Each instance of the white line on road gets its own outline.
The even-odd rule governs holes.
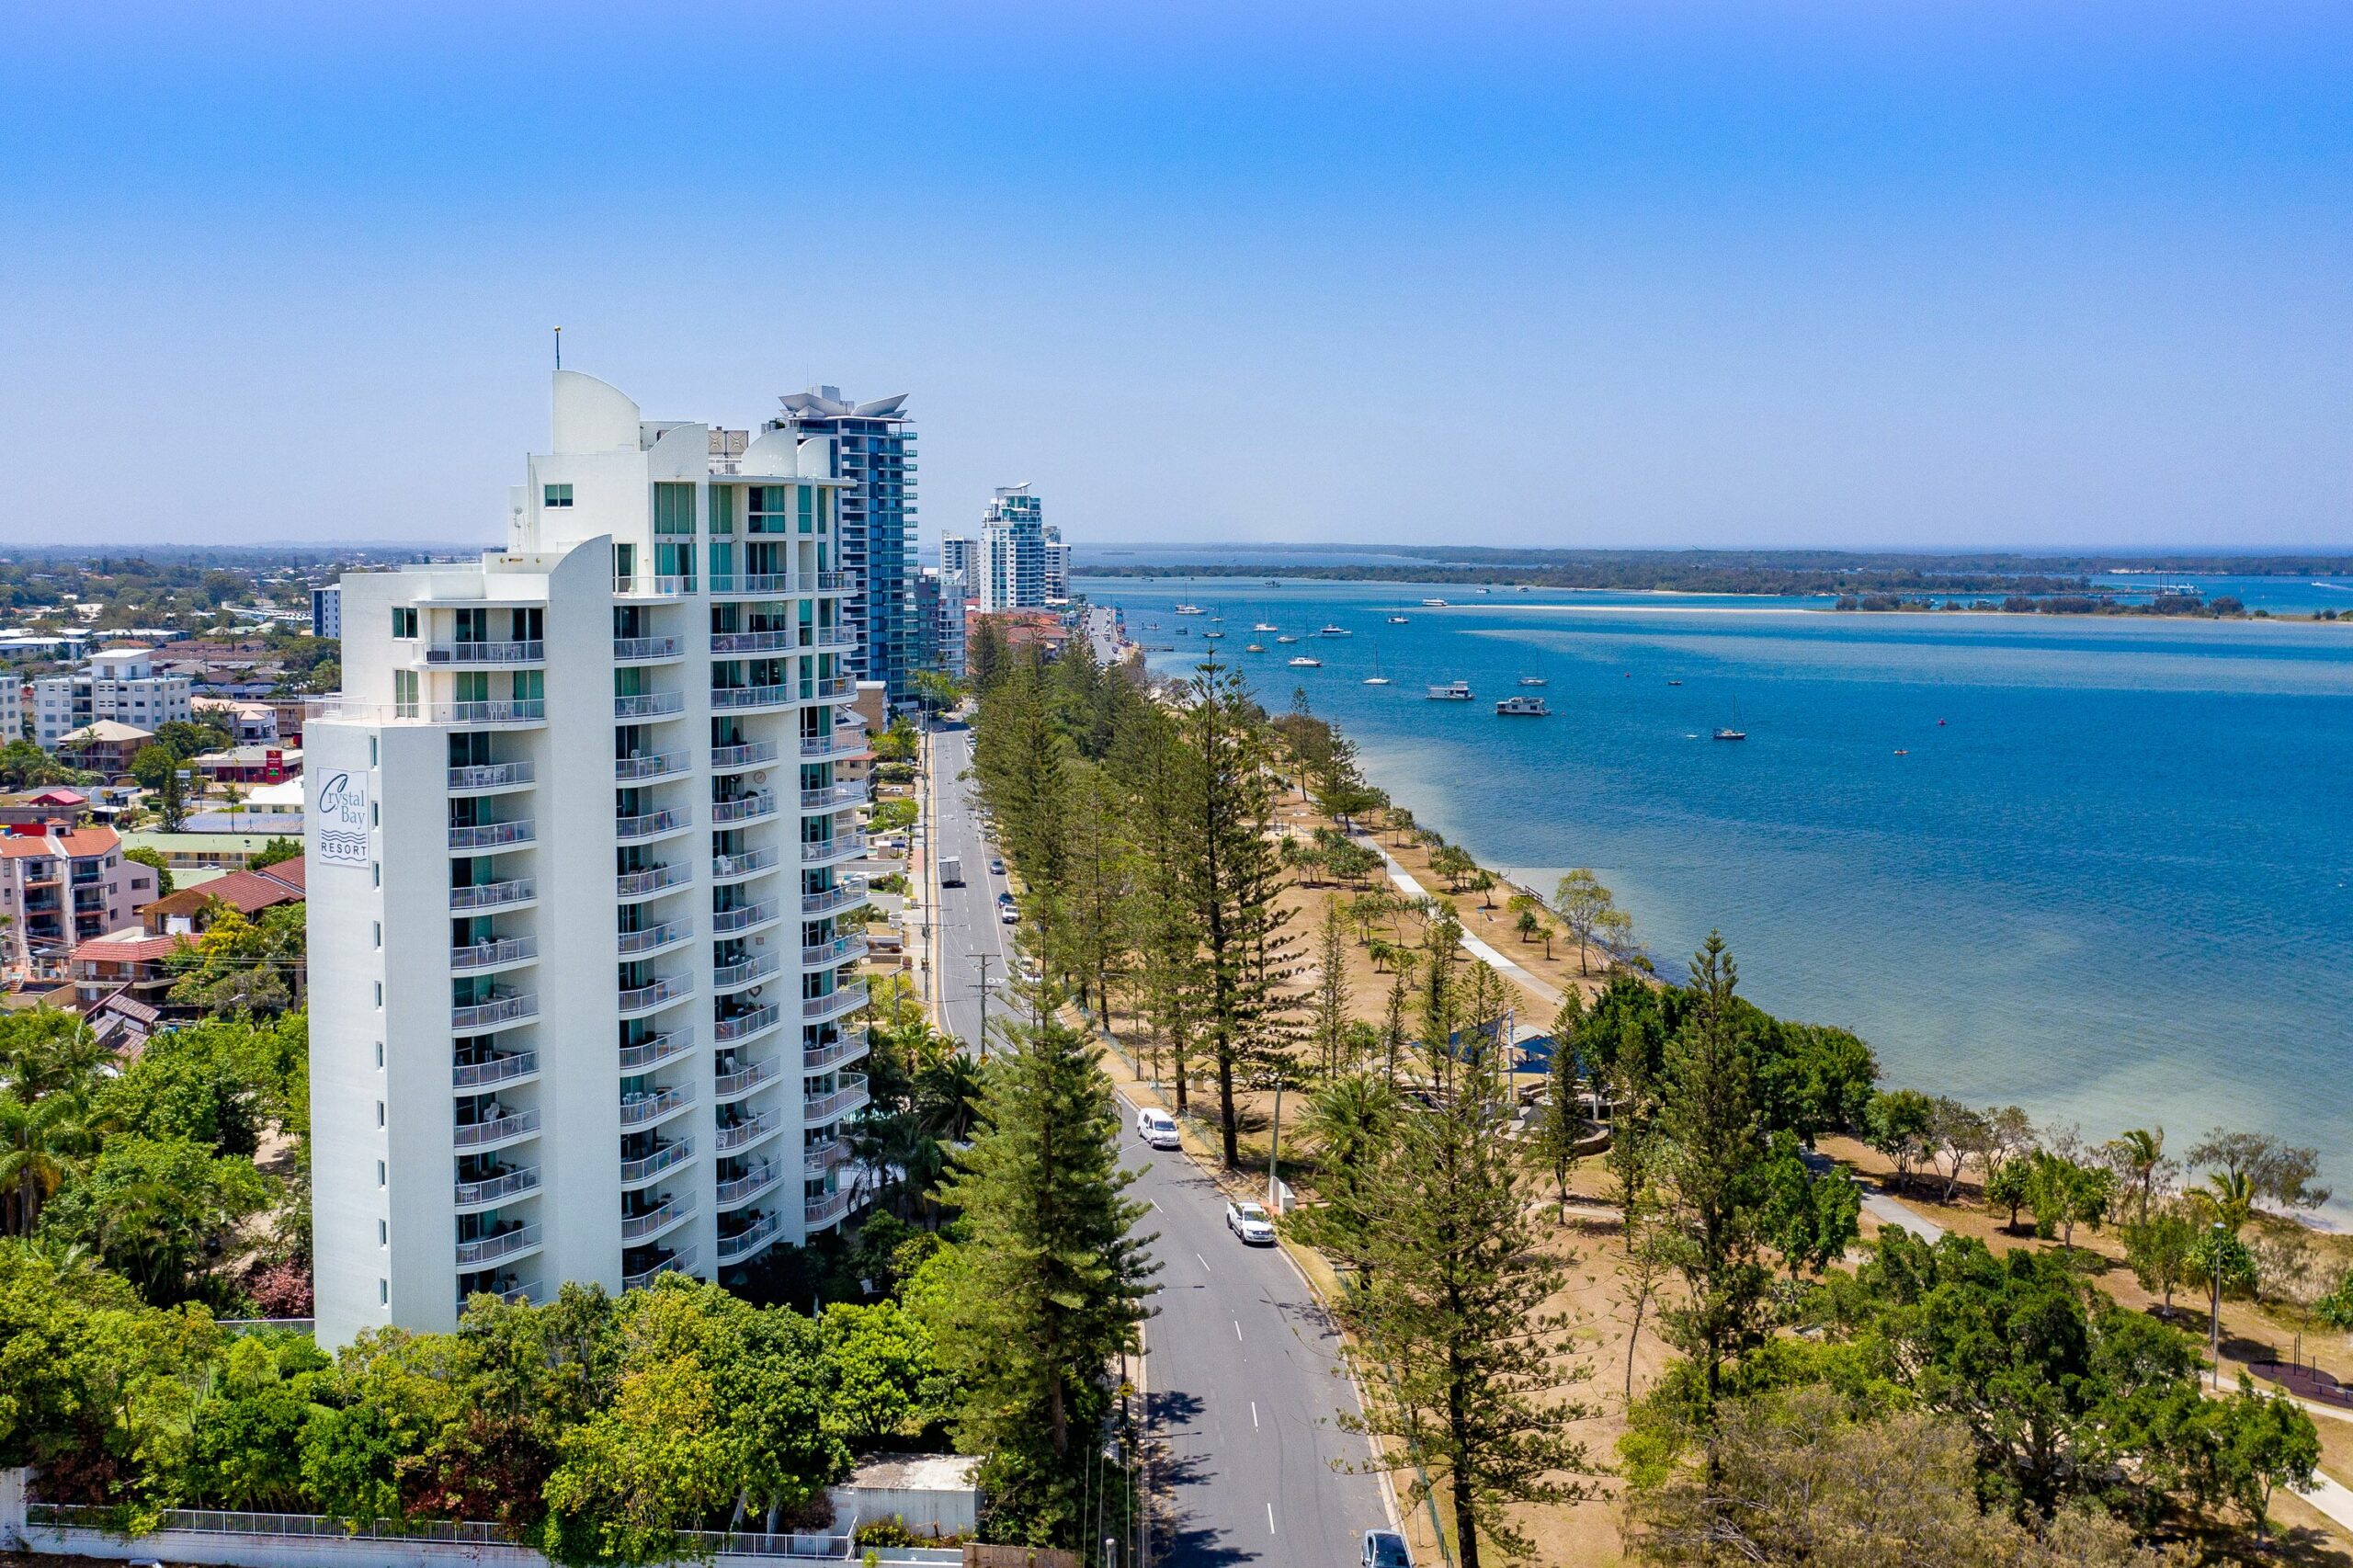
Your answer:
[[[1243,1336],[1239,1326],[1238,1320],[1233,1320],[1233,1325],[1237,1338],[1237,1342],[1241,1342]]]
[[[1267,1508],[1270,1535],[1276,1533],[1275,1519],[1271,1503],[1267,1503]]]
[[[1213,1272],[1204,1257],[1197,1252],[1196,1254],[1197,1261],[1199,1262],[1205,1272]]]
[[[1258,1413],[1254,1400],[1250,1404],[1254,1428],[1258,1430],[1259,1425]]]

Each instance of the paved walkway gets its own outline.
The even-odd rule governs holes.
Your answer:
[[[1557,1008],[1563,1000],[1563,993],[1465,929],[1462,936],[1462,945],[1484,962]],[[1355,835],[1356,841],[1380,854],[1393,885],[1408,898],[1433,897],[1371,834],[1359,832]]]

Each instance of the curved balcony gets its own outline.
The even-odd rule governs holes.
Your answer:
[[[776,794],[772,791],[762,791],[734,800],[713,801],[711,807],[711,822],[716,824],[745,822],[775,814],[779,809]]]
[[[820,865],[860,857],[866,853],[870,843],[865,835],[858,833],[840,833],[826,840],[801,843],[801,857],[803,865]]]
[[[845,571],[815,573],[814,591],[823,594],[855,593],[858,587],[858,574]]]
[[[664,661],[680,656],[680,646],[677,639],[671,637],[647,637],[627,638],[616,637],[613,641],[613,657],[616,662],[627,664]]]
[[[683,1138],[656,1149],[654,1153],[637,1159],[625,1159],[620,1162],[620,1181],[624,1187],[641,1187],[684,1165],[692,1159],[694,1152],[691,1139]]]
[[[453,1063],[452,1085],[454,1091],[474,1091],[536,1076],[540,1071],[537,1051],[524,1051],[494,1056],[490,1061],[474,1063]]]
[[[710,693],[711,708],[715,710],[756,710],[787,706],[794,700],[791,688],[785,684],[713,688]]]
[[[478,1267],[500,1260],[538,1251],[541,1244],[541,1232],[539,1224],[527,1224],[480,1240],[458,1243],[455,1249],[455,1267],[461,1268]]]
[[[865,803],[869,798],[869,789],[866,780],[840,781],[829,786],[801,790],[799,793],[800,806],[805,812],[834,809]]]
[[[537,1190],[540,1184],[540,1172],[537,1166],[514,1169],[481,1181],[455,1183],[453,1190],[454,1205],[460,1210],[479,1209],[514,1199]]]
[[[847,1162],[852,1153],[847,1140],[835,1136],[803,1146],[803,1170],[805,1177],[811,1179],[820,1178],[830,1170]]]
[[[619,1069],[625,1074],[638,1074],[652,1069],[683,1055],[694,1047],[694,1035],[690,1028],[681,1028],[659,1034],[639,1043],[619,1048]]]
[[[510,1026],[535,1017],[538,1010],[536,994],[509,993],[480,1003],[453,1006],[451,1015],[453,1032],[465,1033]]]
[[[721,1074],[714,1079],[714,1101],[721,1103],[740,1099],[777,1078],[779,1071],[779,1059],[771,1057],[733,1073]]]
[[[620,1017],[632,1017],[672,1005],[693,994],[693,982],[690,976],[661,977],[648,985],[621,991],[617,995],[617,1009]]]
[[[803,917],[818,916],[863,903],[867,898],[867,883],[863,877],[847,876],[837,879],[835,888],[801,895],[801,911]]]
[[[455,767],[447,769],[447,788],[453,793],[483,792],[528,787],[535,781],[535,767],[529,760],[500,764]]]
[[[854,676],[841,675],[816,679],[812,688],[814,699],[828,700],[855,698],[857,680]]]
[[[491,1295],[508,1305],[525,1304],[529,1301],[544,1300],[539,1280],[533,1280],[499,1290],[478,1290],[472,1293]],[[456,1310],[461,1317],[469,1305],[469,1298],[461,1295],[456,1303]]]
[[[494,970],[533,960],[537,955],[536,937],[524,937],[500,939],[451,949],[450,966],[453,971],[467,972]]]
[[[616,597],[634,598],[665,598],[679,597],[692,592],[692,577],[685,575],[665,575],[647,573],[616,574],[613,583],[613,591]]]
[[[864,958],[869,950],[864,936],[847,935],[835,937],[829,942],[803,947],[801,951],[801,962],[803,967],[814,967],[845,963]]]
[[[684,692],[655,692],[617,696],[613,699],[613,711],[616,721],[678,716],[684,711],[686,699]]]
[[[810,592],[806,574],[797,580],[792,574],[714,574],[710,579],[710,591],[713,597],[781,596]]]
[[[690,868],[685,865],[657,867],[639,871],[620,873],[617,878],[617,897],[625,901],[643,899],[688,882],[691,876]]]
[[[714,989],[722,993],[739,990],[779,974],[781,967],[780,959],[774,955],[764,955],[737,963],[717,967],[713,972]]]
[[[472,851],[528,844],[534,840],[535,831],[533,821],[529,818],[512,822],[451,827],[448,830],[449,846],[452,851]]]
[[[451,888],[449,906],[453,911],[475,911],[516,905],[536,901],[535,879],[519,878],[495,882]]]
[[[844,1217],[851,1206],[853,1192],[849,1189],[836,1189],[819,1198],[804,1199],[804,1226],[813,1229],[830,1226]]]
[[[790,652],[796,650],[795,632],[787,631],[715,632],[710,635],[710,653],[714,655]]]
[[[856,631],[846,628],[821,629],[814,641],[805,646],[805,651],[821,653],[835,652],[855,652],[859,643]]]
[[[677,1250],[671,1256],[637,1273],[624,1275],[622,1280],[624,1290],[637,1290],[648,1288],[660,1275],[670,1272],[690,1273],[696,1266],[696,1251],[691,1245]]]
[[[824,1045],[802,1049],[802,1073],[807,1074],[820,1073],[868,1054],[870,1046],[861,1034],[847,1036]]]
[[[768,846],[732,856],[722,855],[714,857],[712,862],[712,878],[722,882],[739,881],[773,869],[780,860],[780,853],[775,846]]]
[[[615,759],[615,777],[617,782],[641,781],[685,774],[691,766],[691,754],[685,749]]]
[[[714,771],[735,771],[757,767],[777,760],[779,755],[779,745],[771,742],[756,742],[724,746],[714,746],[711,751],[711,766]]]
[[[802,1017],[804,1022],[820,1022],[847,1015],[865,1006],[868,1000],[868,985],[862,982],[822,995],[802,998]]]
[[[508,666],[543,663],[545,658],[544,642],[538,640],[497,642],[463,642],[428,646],[425,655],[427,665],[469,667]]]
[[[538,725],[545,722],[545,702],[543,699],[460,701],[423,705],[426,716],[434,723],[478,727]],[[403,716],[416,717],[415,711]]]
[[[749,1012],[716,1020],[713,1027],[714,1040],[721,1044],[748,1040],[780,1022],[782,1010],[779,1004],[767,1004]]]
[[[714,1148],[722,1153],[742,1149],[776,1133],[781,1126],[781,1119],[778,1112],[771,1110],[731,1126],[719,1129],[714,1137]]]
[[[653,812],[615,818],[616,839],[626,841],[648,839],[687,830],[691,824],[686,812],[675,810],[665,810]]]
[[[800,744],[799,755],[804,761],[860,756],[869,749],[868,738],[862,730],[837,726],[833,733],[824,737],[803,736]]]
[[[620,1104],[620,1125],[625,1129],[633,1129],[656,1123],[690,1108],[694,1102],[693,1091],[686,1086],[623,1098]]]
[[[837,1075],[837,1089],[824,1095],[804,1098],[803,1112],[804,1124],[813,1127],[838,1119],[871,1101],[865,1075],[845,1073]]]
[[[737,1207],[774,1188],[782,1178],[783,1168],[770,1161],[734,1179],[717,1183],[716,1202],[721,1209]]]
[[[536,1108],[513,1112],[491,1121],[459,1125],[454,1128],[453,1146],[459,1149],[482,1150],[503,1145],[537,1132],[540,1119]]]
[[[751,1226],[732,1235],[722,1233],[718,1237],[717,1253],[721,1263],[731,1263],[748,1257],[774,1241],[780,1230],[780,1217],[773,1213],[764,1215]]]
[[[726,934],[748,931],[778,920],[780,912],[778,901],[768,898],[742,907],[714,912],[712,918],[712,929],[715,934]]]
[[[673,920],[638,930],[619,932],[617,939],[617,955],[622,958],[640,956],[663,950],[689,939],[693,930],[691,921]]]
[[[649,1240],[665,1233],[692,1216],[696,1210],[696,1202],[692,1194],[673,1198],[655,1209],[638,1215],[623,1215],[620,1227],[621,1239],[627,1243]]]

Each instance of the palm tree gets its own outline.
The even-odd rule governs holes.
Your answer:
[[[2108,1145],[2113,1156],[2140,1191],[2139,1219],[2145,1223],[2152,1198],[2154,1176],[2163,1157],[2164,1131],[2159,1125],[2154,1129],[2131,1129],[2121,1133]]]
[[[2195,1195],[2198,1201],[2228,1227],[2232,1237],[2237,1237],[2252,1218],[2256,1194],[2246,1173],[2235,1171],[2215,1171],[2209,1175],[2204,1187]]]
[[[1355,1172],[1381,1153],[1394,1125],[1400,1104],[1394,1091],[1381,1077],[1366,1074],[1347,1074],[1331,1080],[1313,1095],[1294,1131],[1317,1147],[1320,1165],[1327,1172]]]
[[[0,1093],[0,1214],[6,1214],[6,1233],[29,1237],[37,1224],[41,1207],[70,1175],[92,1141],[81,1104],[74,1096],[55,1095],[28,1103],[9,1093]]]

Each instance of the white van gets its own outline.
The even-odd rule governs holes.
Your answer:
[[[1166,1111],[1148,1107],[1138,1110],[1136,1118],[1136,1131],[1139,1137],[1152,1148],[1163,1150],[1176,1150],[1182,1146],[1176,1123]]]

